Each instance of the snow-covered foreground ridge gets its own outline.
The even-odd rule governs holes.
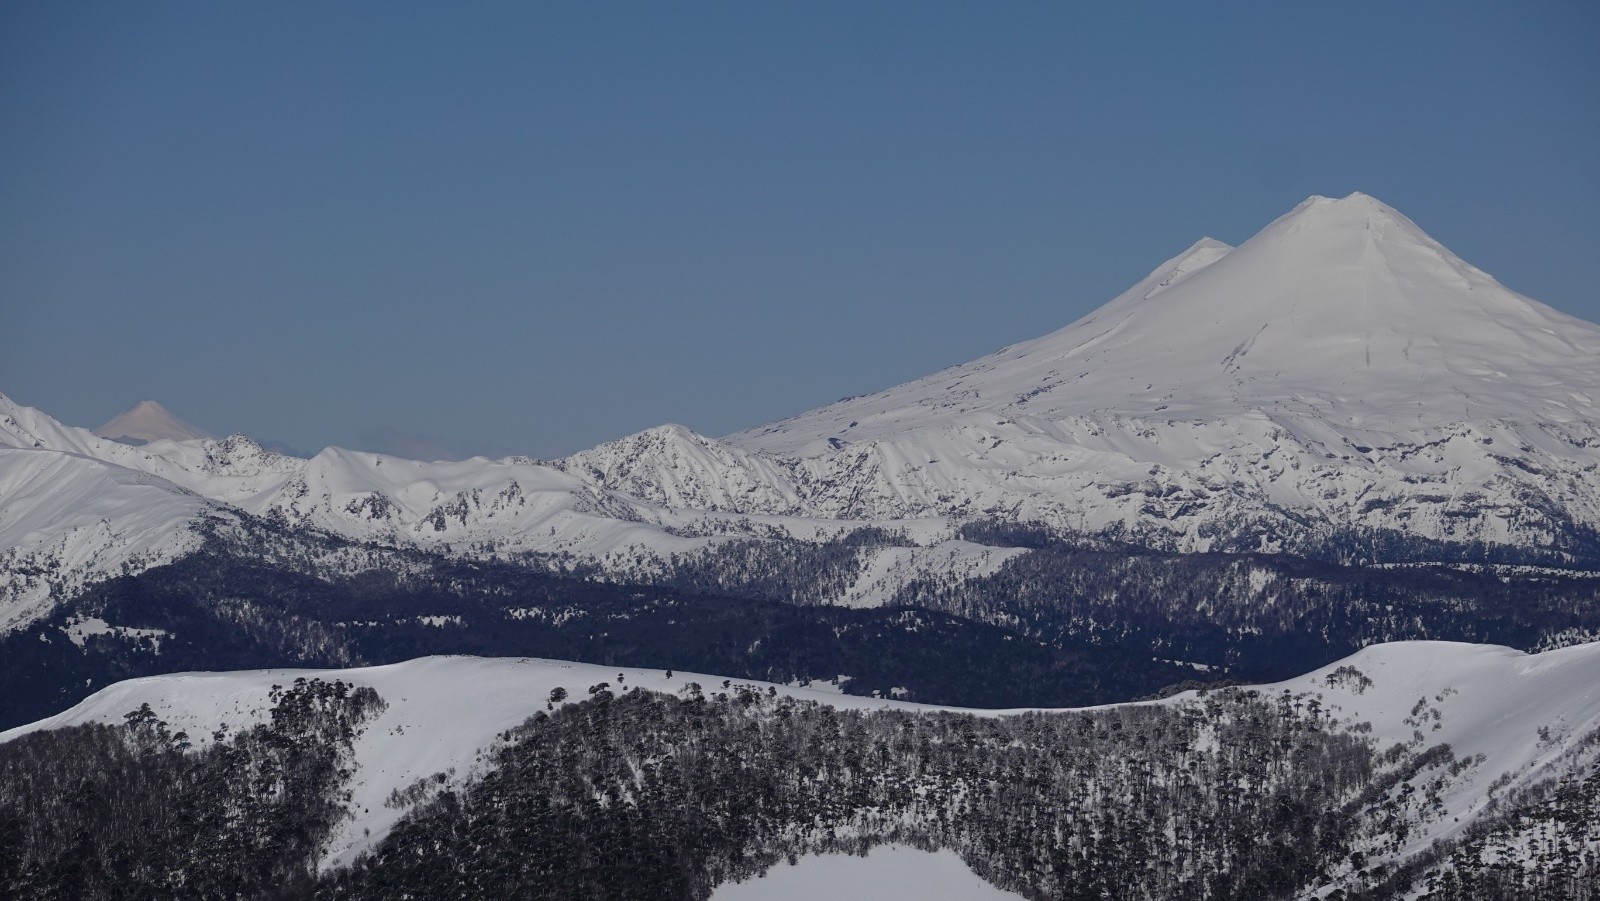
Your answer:
[[[850,399],[718,441],[674,425],[661,426],[552,462],[519,457],[428,463],[331,448],[307,460],[267,452],[249,438],[157,440],[136,448],[72,427],[0,395],[0,630],[28,622],[82,582],[171,560],[193,546],[196,522],[244,513],[349,539],[468,555],[563,554],[621,573],[713,545],[725,534],[821,540],[869,523],[890,526],[922,546],[949,542],[959,521],[986,518],[1033,522],[1175,550],[1291,550],[1359,534],[1528,550],[1559,560],[1574,547],[1600,550],[1600,329],[1512,292],[1443,248],[1397,211],[1359,193],[1341,200],[1313,197],[1236,248],[1202,240],[1090,315],[1053,334],[876,394]],[[879,597],[918,573],[989,573],[1005,558],[953,544],[920,556],[898,551],[841,602]]]
[[[834,901],[925,901],[936,898],[942,901],[1015,901],[1023,896],[995,888],[973,873],[957,855],[947,850],[934,853],[892,845],[875,848],[862,858],[843,854],[815,855],[801,858],[794,866],[777,866],[760,878],[718,886],[710,901],[814,901],[825,898]]]
[[[339,826],[323,860],[324,866],[342,865],[381,839],[405,811],[383,803],[391,794],[435,773],[448,773],[457,784],[466,780],[504,732],[544,708],[553,688],[565,688],[569,703],[584,698],[589,687],[605,681],[615,690],[680,691],[692,681],[711,691],[722,690],[722,676],[512,658],[430,657],[387,666],[340,670],[280,670],[183,674],[136,679],[109,686],[62,714],[0,734],[0,742],[31,732],[90,722],[115,723],[145,703],[174,729],[204,739],[218,729],[236,729],[261,721],[271,709],[270,690],[304,676],[372,687],[388,704],[357,739],[350,783],[352,817]],[[1600,642],[1531,655],[1503,647],[1441,642],[1401,642],[1370,647],[1346,659],[1287,682],[1257,687],[1270,697],[1289,691],[1316,701],[1345,727],[1369,722],[1377,748],[1450,744],[1457,758],[1476,761],[1445,787],[1443,815],[1421,825],[1399,856],[1415,853],[1466,828],[1484,808],[1492,785],[1505,793],[1547,774],[1584,736],[1600,728]],[[738,684],[847,709],[949,710],[845,695],[825,690],[734,680]],[[1186,704],[1195,698],[1187,693],[1154,704]],[[1001,716],[1023,711],[971,710],[974,715]]]

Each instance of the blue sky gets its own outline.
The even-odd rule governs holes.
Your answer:
[[[395,4],[7,4],[0,12],[0,392],[89,427],[147,396],[215,432],[238,431],[298,446],[557,455],[669,420],[715,436],[920,375],[1054,329],[1092,309],[1204,234],[1236,244],[1310,194],[1373,193],[1510,287],[1589,320],[1600,319],[1600,15],[1594,3],[1084,4],[1032,3]]]

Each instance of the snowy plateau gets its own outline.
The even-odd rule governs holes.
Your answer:
[[[1445,249],[1400,213],[1365,195],[1309,199],[1236,248],[1205,238],[1107,304],[1060,331],[885,391],[848,400],[717,440],[668,424],[551,462],[519,457],[430,463],[329,448],[308,460],[271,453],[243,435],[213,440],[150,403],[106,425],[144,443],[111,441],[0,396],[0,630],[23,627],[90,582],[176,560],[198,545],[197,529],[252,518],[361,543],[432,551],[467,559],[543,559],[625,580],[661,570],[671,558],[711,554],[731,539],[825,541],[873,526],[898,536],[824,601],[853,605],[884,603],[915,578],[989,576],[1024,549],[958,541],[962,522],[997,520],[1176,552],[1311,552],[1356,544],[1409,548],[1398,561],[1452,556],[1588,566],[1600,555],[1600,329],[1512,292]]]

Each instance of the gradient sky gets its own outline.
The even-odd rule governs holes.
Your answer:
[[[1310,194],[1373,193],[1510,287],[1588,320],[1600,314],[1600,7],[1593,3],[1389,3],[1366,4],[758,3],[699,4],[11,3],[0,9],[0,391],[74,424],[93,426],[147,396],[216,433],[238,431],[312,450],[327,444],[437,454],[521,452],[551,457],[669,420],[715,436],[896,383],[1060,327],[1104,302],[1204,234],[1236,244]]]

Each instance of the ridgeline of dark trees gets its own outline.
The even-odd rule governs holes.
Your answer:
[[[113,681],[157,673],[298,666],[341,667],[396,662],[433,654],[545,657],[620,666],[687,669],[781,683],[849,676],[846,691],[963,706],[1074,706],[1149,694],[1196,674],[1192,669],[1154,661],[1142,649],[1032,640],[1005,628],[924,609],[804,607],[767,600],[685,594],[669,587],[617,585],[543,573],[508,564],[436,560],[414,571],[380,569],[353,576],[307,574],[215,547],[134,576],[120,577],[92,587],[78,602],[0,640],[0,728],[23,724],[58,712]],[[80,635],[81,647],[65,633],[77,616],[94,616],[114,624],[164,632],[160,639],[112,633]]]
[[[593,685],[587,699],[509,730],[470,782],[421,796],[391,832],[349,869],[315,876],[319,848],[340,815],[349,742],[381,699],[338,683],[300,682],[278,696],[271,722],[194,751],[144,709],[130,712],[127,724],[38,732],[0,746],[0,885],[8,898],[412,898],[706,899],[714,887],[812,852],[859,853],[886,842],[954,851],[987,881],[1032,899],[1288,899],[1339,882],[1334,898],[1395,899],[1417,889],[1437,898],[1586,898],[1596,889],[1594,840],[1600,833],[1600,777],[1589,771],[1519,792],[1463,840],[1401,869],[1374,862],[1422,822],[1443,816],[1441,791],[1472,763],[1420,741],[1384,749],[1330,722],[1313,697],[1219,689],[1192,703],[1001,717],[834,709],[734,684],[713,693],[691,684],[676,696]]]
[[[171,733],[146,704],[117,726],[93,724],[29,734],[0,745],[0,897],[46,901],[196,898],[294,898],[310,896],[315,882],[315,859],[331,828],[345,815],[343,791],[351,743],[364,720],[383,705],[373,689],[301,678],[272,694],[275,705],[267,722],[216,740],[199,751],[186,733]]]
[[[29,628],[0,636],[0,728],[53,714],[113,680],[165,672],[283,666],[343,666],[382,663],[441,653],[542,656],[612,665],[685,668],[778,682],[851,676],[844,689],[943,704],[996,707],[1085,705],[1149,696],[1175,684],[1270,681],[1295,675],[1378,641],[1423,638],[1499,643],[1530,650],[1572,636],[1600,636],[1600,577],[1580,571],[1523,572],[1508,581],[1495,571],[1444,567],[1388,568],[1279,555],[1158,553],[1108,542],[1069,541],[1037,525],[979,521],[963,528],[964,539],[1031,548],[986,578],[916,581],[884,608],[850,609],[824,605],[855,578],[871,552],[905,540],[886,530],[867,527],[834,542],[735,541],[706,554],[671,560],[664,571],[642,568],[632,584],[617,583],[562,560],[475,561],[362,545],[254,521],[243,534],[214,531],[199,552],[174,563],[95,585]],[[78,634],[76,643],[63,630],[81,616],[166,634],[158,640],[126,633]]]
[[[415,811],[361,864],[335,881],[329,896],[344,899],[391,898],[421,886],[434,897],[705,899],[717,883],[754,876],[778,861],[805,853],[861,850],[886,841],[955,850],[988,881],[1032,898],[1282,898],[1346,856],[1359,821],[1353,809],[1376,796],[1378,762],[1365,744],[1293,709],[1240,693],[1216,692],[1202,711],[1129,706],[1097,712],[984,718],[968,715],[846,711],[737,688],[710,698],[694,690],[681,697],[634,691],[612,698],[608,690],[553,717],[538,716],[509,735],[489,774],[460,793],[441,794]]]
[[[895,601],[980,621],[1008,623],[1025,635],[1052,643],[1080,640],[1152,648],[1158,655],[1228,667],[1234,675],[1250,681],[1285,678],[1297,670],[1339,659],[1372,642],[1435,639],[1501,644],[1533,651],[1566,629],[1600,635],[1600,576],[1590,572],[1522,573],[1508,580],[1495,571],[1478,572],[1442,566],[1386,568],[1342,565],[1281,555],[1235,554],[1163,554],[1054,545],[1012,559],[995,574],[958,583],[922,581],[909,586]]]
[[[894,596],[893,605],[942,612],[968,621],[992,624],[1051,647],[1113,648],[1206,665],[1211,678],[1250,682],[1279,680],[1338,659],[1375,642],[1422,639],[1492,643],[1533,650],[1561,642],[1563,634],[1600,638],[1600,571],[1533,567],[1504,578],[1498,569],[1465,565],[1382,566],[1280,554],[1159,552],[1106,540],[1069,540],[1040,525],[981,520],[962,527],[961,538],[994,546],[1030,548],[987,577],[918,579]],[[905,542],[882,529],[869,529],[843,540],[814,546],[751,540],[705,555],[676,559],[662,584],[803,604],[819,604],[836,595],[870,550]],[[1437,552],[1430,560],[1456,560],[1464,549],[1414,541],[1396,560]],[[1366,536],[1361,547],[1395,550],[1396,536]],[[827,572],[826,583],[807,594],[807,572]],[[1131,685],[1118,699],[1138,697]],[[1184,678],[1204,678],[1191,669]]]

